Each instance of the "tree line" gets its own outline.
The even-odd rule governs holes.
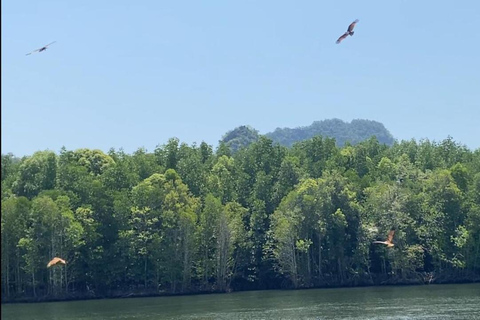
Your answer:
[[[10,154],[1,156],[1,279],[2,301],[31,301],[154,294],[177,294],[281,288],[299,288],[385,284],[478,281],[480,277],[480,148],[473,151],[449,138],[439,142],[409,140],[388,146],[373,138],[354,145],[337,146],[334,139],[318,136],[286,148],[261,135],[259,140],[234,153],[222,142],[215,151],[206,143],[188,145],[173,138],[150,153],[141,148],[131,154],[112,149],[107,153],[91,149],[40,151],[20,159]],[[396,230],[393,248],[371,243],[376,240],[384,240],[392,227]],[[57,255],[68,261],[65,266],[46,268],[47,262]]]

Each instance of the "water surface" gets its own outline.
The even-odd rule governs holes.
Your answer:
[[[42,320],[105,319],[265,319],[480,319],[480,284],[404,286],[298,290],[286,291],[260,291],[188,296],[118,299],[114,299],[26,304],[12,304],[2,305],[1,315],[2,319]]]

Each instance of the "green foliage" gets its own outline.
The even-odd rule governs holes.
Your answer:
[[[229,157],[225,155],[223,155],[218,158],[216,163],[213,166],[207,178],[207,189],[215,196],[221,199],[222,203],[226,203],[234,200],[236,197],[234,173],[235,166],[234,165],[234,159]]]
[[[47,151],[39,151],[32,156],[27,158],[22,161],[18,170],[19,174],[15,182],[13,183],[12,187],[16,194],[30,198],[30,199],[37,195],[42,190],[49,190],[55,188],[56,172],[57,168],[56,161],[56,156],[53,152]]]
[[[77,162],[80,165],[84,166],[88,172],[94,175],[99,175],[103,173],[106,169],[114,163],[114,160],[110,156],[105,154],[101,150],[79,149],[74,151],[72,155],[73,160]]]
[[[372,127],[383,129],[375,123],[353,121],[350,125],[335,121],[316,123],[311,127],[331,130],[344,129],[342,138],[351,142],[339,148],[338,137],[317,136],[312,128],[295,131],[303,140],[287,148],[247,127],[228,133],[215,151],[206,143],[187,145],[174,137],[151,153],[141,148],[131,154],[111,149],[107,155],[98,150],[81,149],[74,151],[62,149],[59,154],[43,150],[20,160],[12,155],[2,155],[1,275],[2,301],[213,291],[394,283],[412,283],[475,280],[480,274],[480,150],[471,151],[449,138],[439,143],[426,140],[389,143],[370,137]],[[45,266],[54,255],[65,258],[68,265],[49,269]],[[392,248],[372,242],[386,239],[390,229],[395,229]],[[355,140],[347,136],[353,133],[363,139]]]

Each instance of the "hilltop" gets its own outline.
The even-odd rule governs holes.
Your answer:
[[[381,144],[385,144],[389,146],[393,145],[395,139],[382,123],[376,121],[361,119],[357,119],[353,120],[349,123],[338,119],[326,119],[328,120],[314,121],[312,125],[294,128],[277,128],[272,132],[266,133],[265,136],[273,140],[274,142],[287,147],[291,147],[294,143],[310,139],[315,136],[322,136],[336,139],[337,146],[342,146],[348,143],[354,145],[375,136]],[[253,142],[257,141],[261,135],[257,130],[250,126],[242,125],[228,132],[222,137],[221,142],[227,144],[235,153],[239,148],[247,146]]]

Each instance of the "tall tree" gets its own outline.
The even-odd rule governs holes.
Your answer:
[[[25,196],[30,199],[37,195],[40,191],[52,189],[55,187],[55,183],[57,166],[56,161],[56,155],[50,151],[40,151],[35,153],[30,157],[28,157],[21,162],[19,170],[19,175],[13,185],[13,188],[16,194],[20,196]]]

